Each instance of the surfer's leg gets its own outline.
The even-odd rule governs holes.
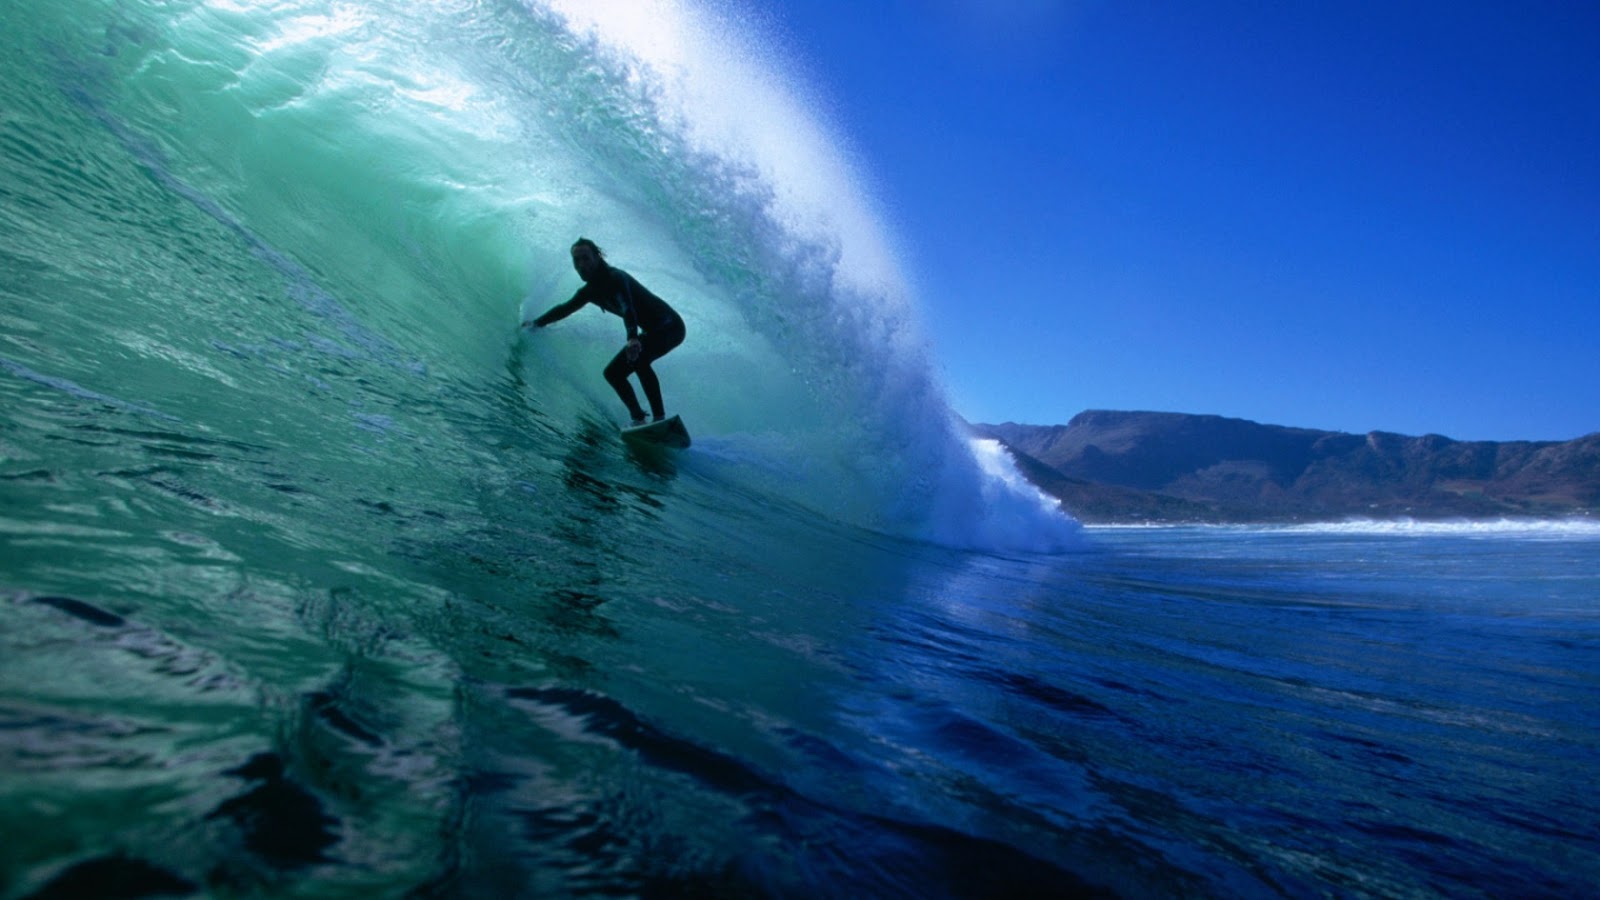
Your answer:
[[[646,416],[638,402],[637,396],[626,378],[633,367],[626,358],[626,350],[618,353],[606,367],[603,374],[606,380],[613,388],[628,410],[632,419],[637,422]]]
[[[650,406],[653,417],[658,420],[665,417],[664,406],[659,381],[651,366],[652,361],[660,358],[682,343],[686,331],[679,322],[675,327],[663,328],[641,335],[641,351],[633,367]]]
[[[649,364],[641,358],[635,367],[635,371],[650,407],[654,419],[659,420],[664,418],[664,405],[658,378]]]

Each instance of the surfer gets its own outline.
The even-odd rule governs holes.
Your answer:
[[[628,379],[629,374],[636,375],[649,403],[654,421],[663,421],[665,413],[659,381],[650,364],[681,344],[686,335],[685,324],[676,311],[623,270],[609,265],[599,247],[590,239],[581,237],[570,247],[573,266],[584,283],[571,299],[557,305],[536,318],[522,322],[525,327],[543,328],[570,315],[589,302],[624,319],[628,342],[604,369],[603,375],[628,409],[634,427],[646,424],[646,416]]]

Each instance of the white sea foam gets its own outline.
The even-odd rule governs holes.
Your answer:
[[[1059,502],[1043,493],[1020,473],[1012,457],[996,439],[972,439],[970,446],[981,473],[981,489],[976,500],[979,509],[970,517],[947,512],[943,520],[959,526],[956,533],[945,535],[948,541],[983,548],[1007,548],[1037,552],[1059,552],[1081,542],[1081,527],[1061,509]]]
[[[1337,521],[1284,524],[1217,524],[1213,525],[1152,523],[1100,524],[1085,526],[1088,531],[1185,530],[1227,531],[1244,533],[1416,537],[1447,536],[1521,539],[1600,540],[1600,519],[1576,517],[1554,519],[1508,518],[1490,519],[1419,520],[1415,519],[1352,519]]]
[[[1415,535],[1419,536],[1442,535],[1539,538],[1573,538],[1600,539],[1600,520],[1585,518],[1542,519],[1520,518],[1499,518],[1480,520],[1353,519],[1339,522],[1298,524],[1281,527],[1283,531],[1311,533],[1371,535]]]

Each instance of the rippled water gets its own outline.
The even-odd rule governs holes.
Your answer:
[[[980,896],[1019,891],[1235,895],[1574,895],[1596,878],[1596,805],[1581,789],[1595,765],[1595,541],[1195,530],[1095,532],[1079,553],[1028,559],[957,553],[777,516],[749,505],[760,533],[672,543],[673,565],[600,543],[625,562],[591,566],[565,529],[544,542],[500,528],[414,545],[380,571],[348,570],[339,587],[234,586],[208,610],[13,594],[6,654],[8,761],[8,871],[24,885],[114,860],[208,889],[308,892],[353,889],[462,895],[690,892],[783,895]],[[697,507],[688,471],[637,495],[607,480],[630,464],[610,461],[567,481],[574,530],[636,518],[685,535],[697,519],[737,518],[738,505]],[[405,531],[405,511],[369,510]]]

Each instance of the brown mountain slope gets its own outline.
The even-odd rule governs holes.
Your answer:
[[[1000,440],[1015,454],[1024,473],[1085,521],[1268,521],[1343,518],[1358,516],[1421,518],[1590,515],[1600,513],[1600,432],[1567,442],[1460,442],[1436,435],[1414,437],[1378,432],[1362,435],[1265,425],[1240,419],[1168,413],[1088,411],[1063,426],[974,425],[974,432]]]

